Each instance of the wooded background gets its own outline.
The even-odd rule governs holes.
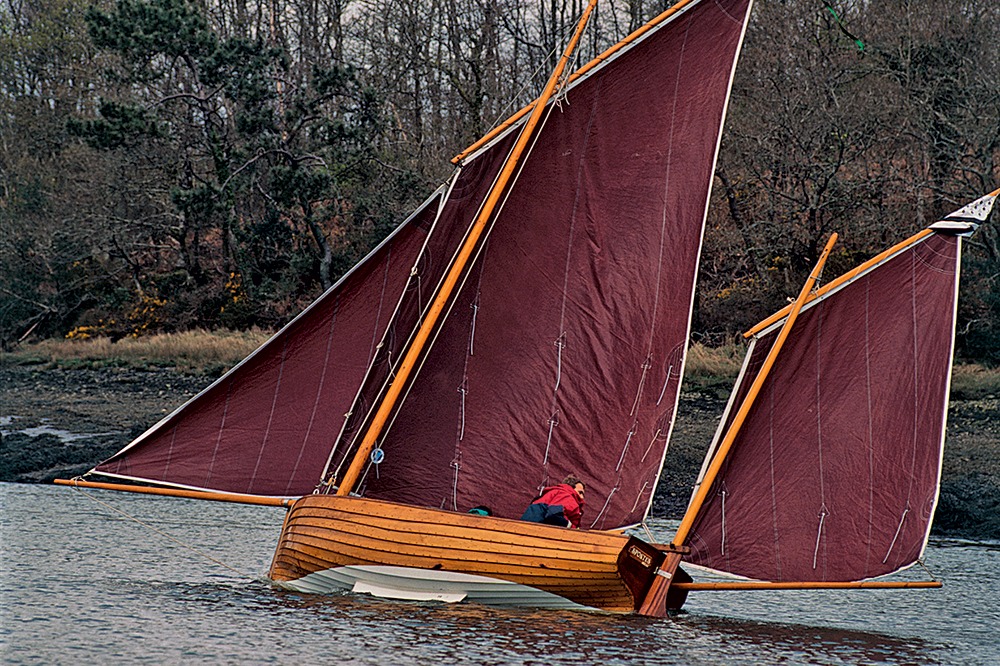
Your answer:
[[[4,0],[0,12],[0,347],[9,348],[24,336],[123,336],[200,327],[278,327],[320,294],[449,175],[451,157],[536,95],[583,7],[581,0],[196,0]],[[1000,185],[1000,7],[997,0],[757,1],[735,81],[714,184],[700,278],[693,337],[709,344],[722,343],[779,307],[797,291],[831,231],[842,235],[825,273],[830,278]],[[995,222],[984,226],[965,248],[958,342],[961,356],[989,364],[1000,364],[1000,250]],[[646,0],[603,0],[580,51],[580,65],[671,4]]]

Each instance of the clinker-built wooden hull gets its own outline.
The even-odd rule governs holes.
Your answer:
[[[513,520],[449,512],[352,497],[313,495],[300,498],[290,507],[270,571],[270,578],[282,587],[309,592],[349,590],[393,598],[479,601],[483,603],[546,606],[581,606],[614,612],[634,612],[639,610],[669,549],[616,533],[567,529]]]

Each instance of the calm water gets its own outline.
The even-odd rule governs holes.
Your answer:
[[[88,491],[88,495],[67,488],[0,484],[0,654],[4,663],[136,663],[553,664],[751,664],[774,663],[847,664],[998,664],[1000,655],[1000,544],[933,543],[927,561],[946,586],[943,590],[909,591],[692,593],[683,615],[661,620],[586,613],[488,609],[467,604],[451,605],[388,602],[359,596],[318,597],[277,591],[263,581],[283,514],[283,510]],[[236,570],[227,569],[89,499],[94,496]]]

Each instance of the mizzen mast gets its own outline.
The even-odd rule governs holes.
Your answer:
[[[683,546],[715,479],[719,472],[736,437],[784,343],[798,315],[820,277],[824,266],[838,236],[835,232],[829,239],[817,263],[791,307],[786,320],[763,365],[710,464],[684,516],[672,543],[676,547]]]

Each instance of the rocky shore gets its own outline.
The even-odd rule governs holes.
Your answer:
[[[131,440],[210,383],[210,378],[182,374],[171,370],[101,369],[44,369],[39,366],[0,365],[0,481],[42,483],[83,473],[127,444]],[[1000,540],[1000,396],[973,399],[954,399],[950,409],[941,494],[934,530],[939,536]],[[654,510],[656,516],[676,518],[683,512],[707,445],[723,410],[728,388],[684,393]]]

